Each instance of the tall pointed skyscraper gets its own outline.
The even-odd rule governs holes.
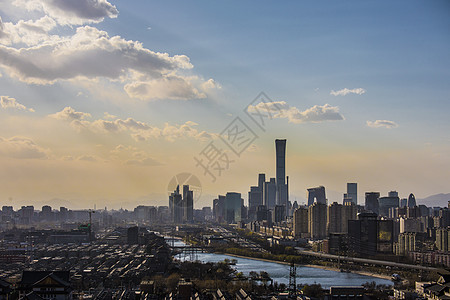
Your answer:
[[[275,139],[276,153],[276,180],[277,192],[276,205],[284,205],[287,212],[288,206],[288,185],[286,181],[285,159],[286,157],[286,139]]]

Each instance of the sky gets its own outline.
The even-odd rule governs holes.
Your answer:
[[[326,186],[328,200],[341,202],[348,182],[358,182],[358,203],[363,204],[364,191],[379,191],[382,196],[395,189],[402,198],[413,192],[417,198],[450,191],[450,117],[450,5],[448,1],[218,1],[20,0],[0,0],[0,203],[17,207],[23,205],[64,204],[70,208],[106,207],[131,209],[137,205],[168,205],[168,193],[174,178],[184,183],[183,173],[193,174],[188,181],[202,187],[196,198],[195,207],[210,206],[214,197],[229,191],[240,192],[246,200],[250,185],[257,185],[258,173],[265,173],[267,178],[275,177],[275,138],[287,139],[286,173],[289,177],[290,201],[305,202],[307,187]]]

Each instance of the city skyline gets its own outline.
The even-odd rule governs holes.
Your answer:
[[[450,62],[446,51],[450,45],[448,3],[444,1],[425,3],[419,1],[362,3],[358,2],[320,4],[288,2],[282,5],[265,1],[255,4],[235,2],[213,4],[203,0],[197,4],[166,2],[121,3],[117,1],[81,1],[84,5],[63,8],[64,1],[17,0],[0,4],[0,200],[5,205],[42,205],[54,200],[82,207],[130,208],[140,204],[161,205],[167,202],[167,184],[179,173],[188,172],[198,176],[202,186],[202,197],[194,206],[206,206],[217,194],[233,191],[240,192],[245,200],[249,186],[255,184],[258,173],[276,175],[274,139],[287,139],[286,173],[289,177],[289,201],[305,202],[308,188],[325,185],[329,202],[341,202],[347,183],[357,183],[359,203],[366,192],[379,192],[383,196],[396,189],[402,199],[413,193],[418,200],[434,194],[450,192],[447,180],[450,176],[449,99]],[[226,148],[233,162],[214,182],[196,164],[194,158],[211,142],[220,141],[220,134],[238,117],[258,136],[238,156]],[[274,113],[262,131],[246,114],[259,109]],[[270,97],[265,105],[253,101],[262,90]]]

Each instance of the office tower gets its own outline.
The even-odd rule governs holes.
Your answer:
[[[407,198],[403,198],[400,200],[400,204],[399,206],[400,208],[407,207],[407,203],[408,199]]]
[[[378,192],[366,192],[365,195],[365,210],[372,212],[378,215],[379,213],[379,201],[380,193]]]
[[[286,210],[284,205],[276,205],[273,211],[272,210],[273,214],[272,221],[276,223],[278,223],[284,221],[285,221],[286,217]]]
[[[220,223],[224,223],[226,220],[225,216],[226,212],[226,203],[225,196],[221,195],[220,195],[217,197],[219,198],[214,200],[214,217],[216,222]]]
[[[182,199],[183,207],[183,221],[185,222],[189,222],[189,223],[193,222],[193,191],[189,190],[189,185],[183,185],[183,201]]]
[[[241,193],[231,192],[227,192],[226,196],[225,197],[225,215],[226,221],[228,224],[240,222],[241,221],[242,205]]]
[[[263,204],[262,194],[261,189],[257,186],[252,186],[251,185],[250,190],[248,193],[248,204],[249,210],[253,210],[256,211],[256,207]]]
[[[349,249],[351,254],[356,254],[364,256],[373,256],[377,254],[390,254],[393,250],[393,236],[394,226],[392,220],[378,220],[376,213],[359,213],[356,220],[348,220],[348,227]]]
[[[341,231],[344,233],[348,233],[348,221],[351,220],[356,220],[357,218],[357,213],[358,209],[356,205],[352,202],[348,202],[343,204],[342,211],[342,216],[341,221],[342,219],[341,227]]]
[[[394,209],[399,206],[399,199],[398,194],[396,191],[393,191],[389,192],[387,197],[380,197],[378,201],[379,205],[379,215],[382,216],[389,216],[389,211],[391,208]]]
[[[266,174],[262,173],[258,175],[258,187],[261,192],[261,204],[263,201],[263,196],[265,180],[265,175]]]
[[[309,226],[308,217],[308,209],[305,207],[300,207],[294,211],[293,218],[293,226],[294,236],[297,237],[307,237],[308,235],[308,224]]]
[[[308,211],[309,232],[312,239],[322,239],[326,237],[327,212],[327,208],[326,204],[315,202],[313,205],[309,206]]]
[[[308,190],[308,206],[311,206],[315,202],[323,204],[325,204],[326,206],[327,202],[325,192],[325,187],[321,186],[318,187],[306,189]]]
[[[343,205],[336,203],[338,202],[334,202],[328,206],[327,209],[328,210],[327,215],[327,236],[331,233],[339,233],[343,232],[342,229],[342,209]]]
[[[173,223],[177,224],[181,224],[183,221],[183,206],[182,195],[180,194],[179,185],[177,185],[177,187],[175,191],[169,196],[169,208],[171,211],[171,218]]]
[[[256,221],[259,221],[268,220],[268,215],[269,211],[268,211],[266,206],[264,205],[260,205],[257,207],[256,214]]]
[[[348,229],[349,247],[350,255],[367,255],[372,256],[376,255],[377,251],[377,214],[373,213],[361,213],[357,215],[358,220],[348,220]]]
[[[287,213],[288,203],[288,182],[286,182],[285,158],[286,156],[286,139],[275,139],[276,153],[276,178],[277,194],[276,205],[284,205]]]
[[[353,203],[356,205],[357,205],[357,183],[347,183],[347,194],[348,198],[351,198]]]
[[[408,198],[407,203],[407,207],[412,208],[416,206],[416,201],[415,196],[411,193]]]
[[[272,209],[275,207],[276,203],[276,192],[277,194],[276,179],[274,178],[270,178],[270,181],[264,183],[264,199],[263,203],[267,208],[268,209]]]

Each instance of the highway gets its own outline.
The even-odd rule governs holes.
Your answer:
[[[313,256],[328,259],[339,259],[342,261],[346,261],[360,263],[364,263],[378,265],[388,266],[409,269],[423,270],[430,271],[436,271],[440,269],[424,266],[419,265],[415,265],[385,261],[369,259],[352,257],[335,255],[316,252],[302,250],[301,248],[295,247],[298,254]]]

